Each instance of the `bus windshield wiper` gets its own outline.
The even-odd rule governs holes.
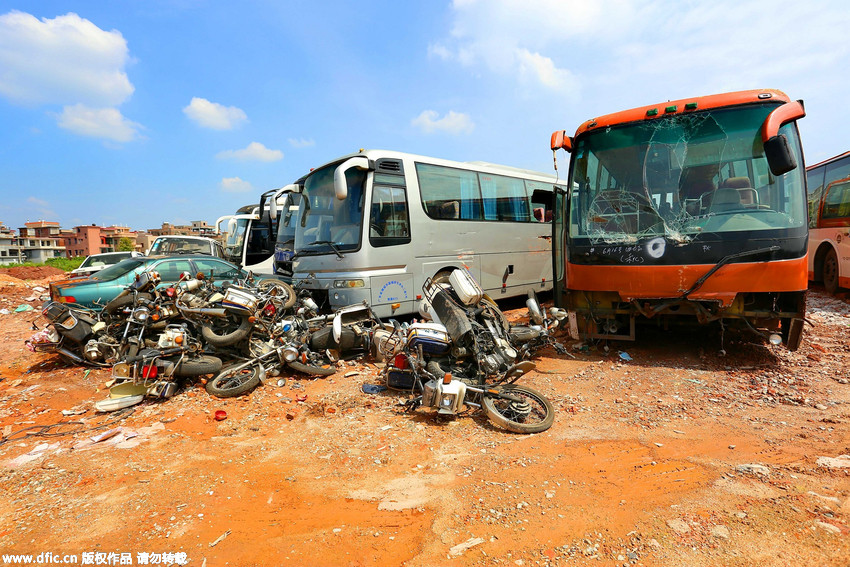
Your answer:
[[[780,246],[776,245],[759,249],[745,251],[738,253],[729,255],[724,257],[719,261],[705,274],[694,283],[691,288],[681,295],[679,299],[687,299],[690,294],[698,290],[705,282],[711,276],[724,265],[734,259],[766,253],[780,250]]]
[[[308,244],[306,246],[322,245],[326,245],[330,247],[335,254],[340,258],[344,258],[344,255],[340,251],[336,244],[332,241],[328,240],[318,240],[320,241],[315,241]]]

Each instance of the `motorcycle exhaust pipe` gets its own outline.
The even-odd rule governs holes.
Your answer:
[[[179,310],[184,313],[196,315],[204,315],[216,317],[227,317],[227,311],[223,308],[194,308],[184,307],[180,306]]]
[[[83,358],[69,350],[65,347],[58,347],[57,352],[65,356],[78,363],[83,365],[88,364],[89,361],[84,360]]]

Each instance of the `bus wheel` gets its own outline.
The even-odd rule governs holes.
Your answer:
[[[830,249],[825,256],[822,269],[824,286],[827,292],[831,294],[835,294],[839,287],[838,283],[839,267],[836,253],[834,249]]]

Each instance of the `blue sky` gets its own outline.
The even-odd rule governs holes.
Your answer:
[[[552,173],[549,136],[554,129],[572,131],[587,118],[632,107],[716,92],[771,87],[805,100],[808,116],[799,122],[808,165],[849,149],[850,118],[842,99],[848,88],[850,10],[843,1],[730,1],[558,0],[262,1],[151,0],[0,2],[0,220],[12,229],[34,220],[56,220],[64,227],[94,223],[144,229],[218,218],[258,199],[260,192],[287,184],[318,165],[362,148],[384,148],[464,161],[481,160]]]

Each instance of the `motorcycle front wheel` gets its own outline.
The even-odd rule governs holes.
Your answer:
[[[206,383],[205,389],[210,394],[222,398],[234,397],[250,391],[256,387],[260,382],[260,370],[258,366],[251,366],[237,370],[236,367],[243,363],[238,363],[226,367],[212,379]]]
[[[529,387],[517,385],[509,385],[498,388],[500,391],[522,399],[522,403],[485,395],[483,402],[483,407],[489,419],[503,428],[516,433],[536,433],[544,431],[550,428],[554,422],[554,408],[550,401],[540,393]]]
[[[330,376],[336,373],[336,369],[333,365],[321,366],[315,365],[311,363],[306,364],[296,361],[292,361],[287,363],[289,367],[296,371],[310,375],[326,377],[326,376]]]

